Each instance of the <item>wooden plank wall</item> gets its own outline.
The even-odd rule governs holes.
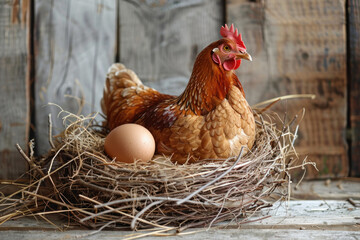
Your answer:
[[[309,177],[336,177],[347,176],[349,171],[346,136],[347,112],[346,25],[346,0],[292,0],[216,0],[212,1],[192,0],[180,1],[102,0],[77,1],[73,0],[33,0],[35,7],[34,17],[35,77],[35,134],[38,153],[44,153],[49,148],[47,113],[52,113],[54,133],[62,130],[62,120],[55,117],[59,111],[56,107],[47,106],[50,101],[71,112],[86,114],[100,110],[100,103],[106,71],[116,57],[128,67],[133,69],[147,85],[169,94],[180,94],[186,86],[196,55],[211,42],[220,38],[219,29],[224,22],[233,23],[238,27],[249,52],[253,56],[254,62],[243,61],[238,73],[250,104],[281,95],[299,93],[312,93],[317,95],[317,100],[291,101],[279,104],[279,108],[291,115],[306,106],[306,117],[301,126],[297,150],[317,163],[320,172],[311,171]],[[12,7],[11,1],[0,0],[0,33],[6,38],[0,38],[0,73],[8,77],[0,89],[0,109],[4,109],[0,115],[0,142],[1,164],[7,164],[8,170],[0,170],[0,178],[20,172],[20,168],[13,173],[14,166],[22,162],[13,146],[16,141],[24,144],[28,140],[29,122],[29,91],[26,78],[26,26],[10,23]],[[349,0],[349,48],[355,50],[349,54],[351,87],[349,93],[350,98],[351,124],[357,132],[353,135],[352,154],[356,157],[359,152],[359,116],[357,103],[359,99],[358,48],[359,0]],[[360,174],[359,159],[353,158],[354,175]],[[18,110],[12,111],[7,107],[9,100]]]
[[[120,43],[119,53],[121,62],[136,72],[145,84],[158,90],[165,93],[178,95],[184,90],[191,74],[194,61],[198,53],[210,43],[220,38],[219,28],[223,23],[223,18],[222,16],[223,8],[221,0],[206,1],[196,1],[192,0],[178,1],[147,1],[130,0],[128,1],[120,1],[120,17],[119,21]]]
[[[26,149],[29,136],[30,115],[29,108],[29,84],[26,77],[27,63],[27,41],[26,10],[27,6],[22,5],[17,1],[0,0],[0,80],[0,163],[1,167],[0,174],[0,179],[14,179],[18,177],[27,170],[27,165],[15,148],[15,144],[19,143],[23,149]]]
[[[61,115],[58,119],[59,108],[47,105],[50,103],[57,104],[67,111],[86,115],[96,111],[100,111],[100,102],[107,70],[111,63],[115,62],[116,48],[116,0],[107,1],[97,0],[82,1],[68,0],[35,0],[35,35],[36,67],[35,74],[36,82],[35,86],[36,118],[36,137],[39,154],[45,153],[49,149],[48,136],[48,114],[51,112],[55,135],[63,129]]]
[[[253,62],[242,65],[239,70],[240,79],[243,83],[250,103],[288,94],[316,94],[316,100],[289,101],[279,104],[277,109],[287,112],[289,116],[296,114],[303,107],[307,108],[305,118],[300,127],[300,135],[297,144],[297,151],[304,156],[308,155],[310,161],[316,161],[319,172],[310,167],[308,177],[341,177],[348,176],[349,168],[346,137],[347,106],[346,49],[346,19],[345,0],[328,1],[324,0],[295,0],[291,1],[273,0],[261,1],[229,0],[227,6],[227,22],[233,22],[239,27],[248,50],[253,56]]]
[[[349,82],[350,86],[349,91],[349,111],[350,109],[349,120],[351,129],[350,133],[351,139],[351,147],[350,151],[351,163],[351,175],[355,177],[360,177],[360,0],[348,0],[348,54]]]

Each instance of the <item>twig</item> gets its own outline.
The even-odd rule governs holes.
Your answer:
[[[28,191],[24,191],[24,193],[29,194],[27,195],[35,196],[39,198],[41,198],[45,200],[56,204],[60,206],[67,207],[65,208],[72,209],[74,211],[78,211],[89,215],[92,213],[85,210],[82,208],[75,207],[71,205],[61,202],[55,200],[48,197],[36,194],[33,193]]]
[[[142,219],[139,218],[138,220],[147,224],[157,227],[168,229],[173,229],[175,228],[164,226],[163,226],[150,222],[146,220]],[[93,199],[87,197],[83,195],[80,195],[78,196],[86,200],[94,203],[100,205],[98,204],[102,204],[101,203]],[[115,208],[114,211],[118,213],[126,216],[132,218],[134,218],[135,217],[131,215],[117,210]],[[109,209],[114,209],[108,206],[105,206]]]
[[[39,167],[28,157],[22,149],[19,144],[16,144],[16,147],[25,160],[26,160],[31,168],[33,168],[40,173],[42,177],[45,177],[45,175]]]
[[[148,196],[144,197],[140,197],[132,198],[120,199],[105,203],[93,206],[96,208],[99,208],[113,205],[127,202],[142,201],[146,200],[150,200],[155,201],[153,200],[160,201],[170,201],[177,202],[184,199],[165,197],[161,197]],[[187,202],[192,204],[208,206],[213,205],[219,207],[220,205],[208,202],[201,202],[189,200]]]
[[[221,179],[222,178],[232,170],[237,164],[240,160],[242,156],[243,149],[244,147],[241,148],[241,149],[238,157],[234,164],[227,170],[222,174],[218,177],[209,182],[194,192],[189,195],[185,198],[177,202],[176,204],[179,205],[187,201],[194,196],[215,182]]]
[[[280,97],[275,98],[258,103],[252,106],[252,108],[256,108],[260,106],[265,105],[270,103],[275,102],[282,100],[290,99],[305,98],[315,99],[316,95],[312,94],[295,94],[291,95],[287,95]]]
[[[356,203],[352,198],[348,198],[347,201],[355,207],[359,207],[360,205],[360,203]]]
[[[153,202],[145,207],[139,212],[138,212],[132,220],[130,225],[132,230],[136,229],[135,228],[135,224],[136,222],[142,214],[144,214],[147,210],[156,205],[163,203],[165,201],[159,200],[161,201],[157,201]]]
[[[150,236],[157,235],[155,234],[166,232],[171,230],[173,229],[162,229],[158,230],[146,233],[140,234],[138,234],[132,237],[126,238],[123,240],[131,240],[145,237]]]
[[[118,220],[113,220],[111,221],[110,221],[105,224],[98,229],[94,231],[92,231],[88,233],[83,234],[75,236],[76,239],[81,238],[88,237],[96,234],[100,232],[107,227],[112,224],[116,223],[117,221]]]

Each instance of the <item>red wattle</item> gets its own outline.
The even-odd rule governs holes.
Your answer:
[[[224,61],[223,66],[225,70],[229,71],[235,69],[236,64],[236,60],[234,58],[232,59],[231,59]]]
[[[239,67],[241,63],[241,59],[237,60],[236,59],[236,64],[234,69],[240,68]]]
[[[223,64],[224,69],[228,71],[237,69],[237,67],[238,69],[241,63],[241,60],[229,59],[230,60],[226,60]]]

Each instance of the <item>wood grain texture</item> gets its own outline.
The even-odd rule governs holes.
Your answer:
[[[247,48],[247,52],[251,55],[253,60],[252,62],[242,61],[241,65],[237,71],[237,75],[244,88],[246,98],[250,105],[256,104],[262,100],[266,100],[265,94],[267,96],[268,87],[264,85],[272,80],[270,80],[267,47],[267,43],[265,39],[265,9],[262,1],[232,0],[228,0],[226,6],[226,22],[230,24],[234,23],[235,27],[237,27]]]
[[[340,240],[356,239],[360,238],[360,232],[356,231],[336,230],[307,230],[303,226],[296,229],[241,229],[243,230],[235,229],[212,229],[208,230],[204,229],[191,229],[182,234],[177,235],[179,236],[166,236],[166,239],[173,240],[191,240],[206,239],[210,240],[225,239],[233,240],[246,239],[258,240],[269,239],[286,240],[290,239],[294,240],[313,239]],[[25,232],[24,230],[14,230],[4,231],[2,235],[4,239],[13,240],[19,240],[23,239],[30,240],[35,240],[42,239],[53,240],[73,238],[77,239],[81,236],[86,236],[86,240],[96,240],[100,239],[105,240],[122,239],[126,239],[129,235],[132,236],[133,232],[129,231],[103,231],[89,236],[89,230],[57,231],[43,231],[38,228],[36,229]],[[144,238],[148,240],[158,240],[160,236],[152,236]]]
[[[323,180],[315,180],[302,182],[299,186],[293,184],[291,193],[292,199],[300,199],[304,200],[304,199],[308,200],[313,199],[319,200],[323,199],[332,200],[346,200],[350,198],[355,199],[360,199],[360,178],[344,178],[346,179],[329,180],[331,179]]]
[[[119,21],[120,33],[119,39],[120,44],[119,51],[121,62],[131,69],[135,71],[144,84],[154,88],[163,93],[178,95],[184,90],[190,76],[195,58],[199,52],[213,41],[220,39],[220,27],[223,23],[222,12],[222,5],[220,0],[210,1],[200,0],[172,1],[155,1],[128,0],[124,1],[120,1],[120,17]]]
[[[235,24],[243,34],[243,39],[249,52],[253,57],[254,61],[250,63],[244,63],[239,69],[239,79],[243,82],[250,104],[271,98],[289,94],[314,94],[318,97],[314,101],[306,100],[292,100],[278,104],[276,110],[286,112],[291,117],[305,106],[306,110],[305,120],[301,123],[297,151],[303,156],[308,155],[310,160],[316,162],[319,169],[318,173],[310,167],[308,177],[339,177],[348,175],[349,167],[347,154],[346,131],[346,81],[346,65],[345,0],[328,1],[322,0],[299,0],[289,1],[273,0],[263,1],[229,0],[227,4],[227,22]]]
[[[196,228],[188,229],[175,236],[166,236],[166,239],[191,240],[198,239],[229,239],[233,240],[238,239],[297,239],[301,240],[306,239],[332,239],[336,240],[355,239],[360,238],[359,223],[359,218],[360,210],[346,201],[318,201],[291,201],[286,204],[284,203],[278,204],[271,210],[267,209],[263,209],[260,214],[251,217],[249,223],[240,224],[240,226],[233,223],[225,223],[219,228]],[[87,230],[75,228],[67,226],[65,231],[60,231],[55,226],[65,226],[66,222],[53,219],[51,221],[53,225],[41,219],[38,221],[28,218],[18,220],[10,221],[4,223],[0,226],[0,230],[4,239],[24,239],[24,235],[28,239],[65,239],[80,238],[81,235],[84,239],[102,239],[106,240],[115,239],[123,239],[140,234],[146,233],[147,231],[136,232],[130,231],[108,231],[104,230],[93,234],[95,230]],[[147,236],[146,239],[158,240],[160,236]],[[259,221],[252,221],[267,216],[272,216]]]
[[[36,102],[36,137],[39,153],[43,153],[49,148],[48,139],[48,114],[53,113],[54,135],[63,129],[61,118],[56,118],[59,108],[47,106],[49,102],[57,104],[65,110],[75,113],[87,115],[92,112],[100,111],[100,104],[107,68],[115,61],[116,47],[116,1],[93,0],[89,1],[61,0],[36,0],[35,21],[36,80],[35,92]],[[78,108],[84,103],[83,110]]]
[[[360,67],[360,21],[360,0],[348,0],[348,45],[348,51],[349,91],[349,111],[351,134],[351,154],[350,152],[351,160],[351,175],[355,177],[360,177]]]
[[[27,170],[27,165],[14,146],[18,142],[25,151],[29,136],[30,117],[29,110],[29,87],[26,80],[27,60],[27,47],[26,43],[27,37],[27,28],[25,24],[21,24],[21,17],[22,8],[19,3],[12,6],[11,1],[0,0],[0,86],[0,107],[1,111],[0,118],[0,179],[15,179]],[[14,6],[19,11],[14,11]]]

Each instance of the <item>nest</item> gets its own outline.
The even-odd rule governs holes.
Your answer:
[[[64,118],[65,130],[58,136],[49,138],[53,149],[43,158],[35,158],[31,149],[29,157],[19,148],[30,167],[30,183],[24,186],[17,192],[9,196],[0,198],[0,202],[3,207],[0,211],[1,221],[26,215],[41,216],[52,213],[62,214],[68,218],[69,222],[100,230],[105,228],[120,229],[125,227],[133,229],[155,228],[157,232],[175,230],[180,231],[190,227],[209,227],[225,221],[238,224],[244,223],[260,209],[271,206],[276,201],[288,199],[291,180],[289,170],[309,164],[306,161],[295,167],[294,162],[298,158],[293,145],[297,136],[298,118],[286,122],[274,114],[257,114],[256,144],[248,154],[226,159],[218,159],[199,161],[193,164],[174,164],[168,157],[156,156],[149,163],[138,162],[127,164],[114,161],[105,154],[103,147],[106,130],[95,123],[95,116],[82,116],[66,113]],[[14,197],[21,192],[20,199]],[[30,149],[34,145],[30,141]]]

